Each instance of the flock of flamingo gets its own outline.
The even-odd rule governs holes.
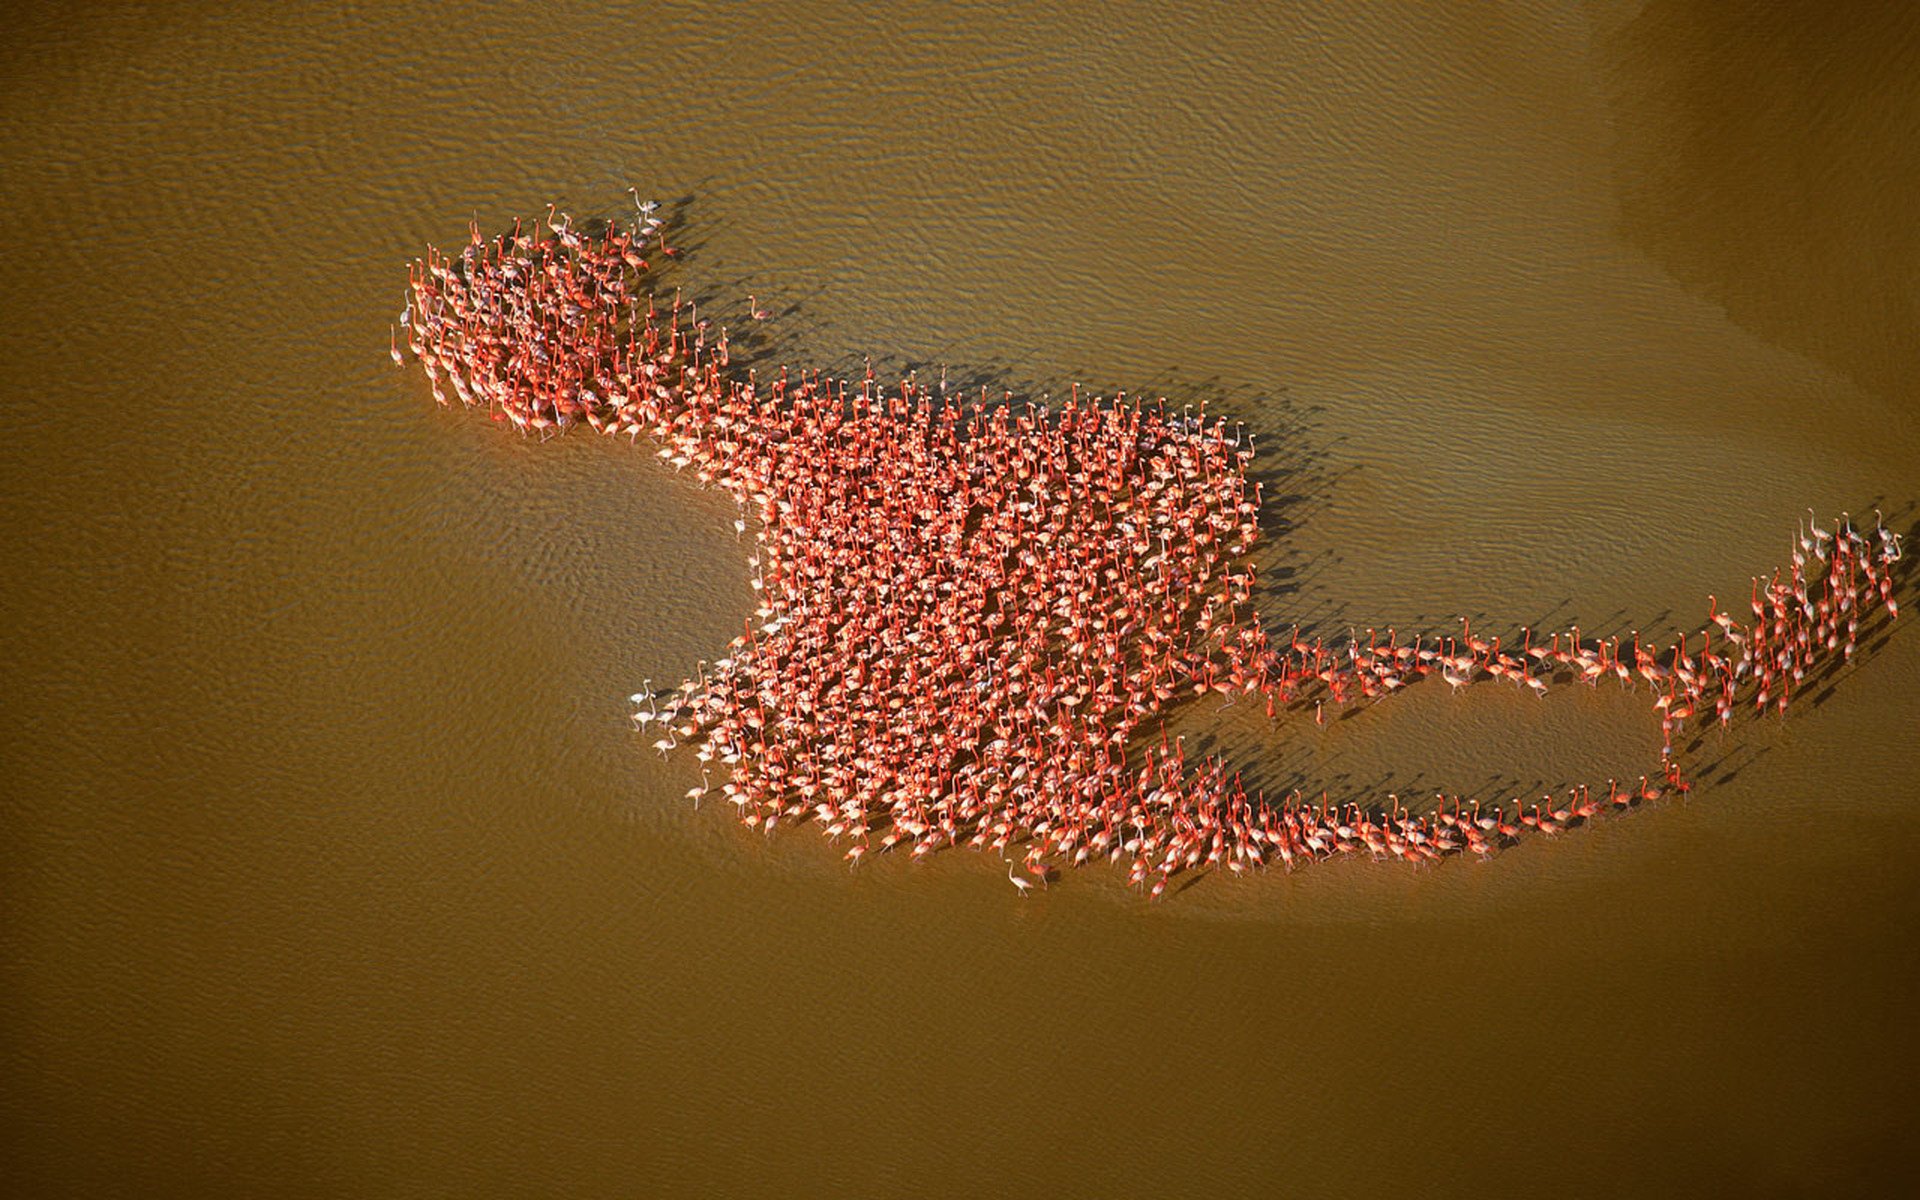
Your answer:
[[[1180,873],[1295,865],[1355,853],[1416,863],[1466,851],[1484,857],[1533,833],[1546,835],[1687,786],[1673,740],[1692,721],[1730,723],[1741,710],[1784,711],[1809,676],[1850,658],[1875,611],[1894,619],[1899,535],[1838,521],[1801,527],[1788,566],[1753,584],[1747,612],[1736,617],[1710,596],[1707,623],[1664,648],[1568,635],[1511,644],[1463,628],[1441,637],[1366,636],[1335,644],[1268,635],[1253,606],[1261,486],[1248,480],[1254,438],[1239,425],[1120,396],[1022,407],[907,379],[891,387],[781,370],[773,379],[730,373],[728,337],[677,297],[661,306],[647,288],[653,260],[674,255],[663,220],[636,195],[636,219],[579,225],[557,212],[488,240],[475,224],[463,249],[416,260],[391,355],[423,366],[436,401],[486,409],[494,419],[542,437],[582,426],[606,436],[647,434],[664,460],[735,498],[758,607],[722,656],[676,690],[635,694],[635,725],[657,729],[659,751],[693,745],[703,768],[693,801],[716,792],[757,830],[810,821],[845,847],[847,861],[898,848],[917,858],[954,844],[997,850],[1022,893],[1094,858],[1125,864],[1130,882],[1158,898]],[[1652,778],[1483,807],[1442,797],[1434,810],[1251,794],[1220,757],[1189,758],[1162,719],[1181,700],[1213,694],[1303,710],[1384,696],[1434,674],[1456,689],[1488,677],[1534,691],[1611,679],[1650,691],[1664,739]]]

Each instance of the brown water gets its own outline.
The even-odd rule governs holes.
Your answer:
[[[1919,25],[1908,6],[1777,5],[1733,18],[1713,4],[1494,5],[1300,5],[1266,21],[1094,8],[565,12],[57,10],[19,16],[0,51],[5,560],[2,1096],[9,1194],[244,1195],[1722,1194],[1868,1194],[1894,1169],[1916,1112],[1920,639],[1904,626],[1821,705],[1709,744],[1695,796],[1498,858],[1417,872],[1350,864],[1202,885],[1152,907],[1090,871],[1023,902],[990,859],[960,852],[848,871],[812,834],[765,840],[677,799],[694,777],[629,734],[623,697],[713,653],[750,606],[730,508],[630,448],[576,438],[535,446],[433,405],[385,356],[409,255],[554,199],[612,212],[629,182],[686,205],[689,281],[739,311],[749,290],[775,311],[768,349],[818,362],[938,363],[1017,386],[1091,385],[1226,397],[1308,492],[1272,553],[1270,618],[1440,628],[1454,618],[1664,630],[1784,559],[1795,514],[1920,500]],[[1471,790],[1644,771],[1657,736],[1642,705],[1578,691],[1547,703],[1484,687],[1455,702],[1429,688],[1331,726],[1270,732],[1229,712],[1225,742],[1248,767],[1312,778]]]

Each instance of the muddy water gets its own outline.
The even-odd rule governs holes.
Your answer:
[[[0,51],[4,397],[4,1020],[7,1174],[29,1194],[1133,1194],[1147,1189],[1302,1194],[1839,1194],[1875,1191],[1914,1116],[1920,640],[1903,627],[1819,707],[1709,743],[1696,794],[1493,862],[1414,872],[1350,864],[1196,887],[1151,909],[1096,872],[1022,902],[991,861],[962,853],[847,872],[811,835],[766,841],[677,800],[694,776],[627,733],[620,699],[713,653],[750,606],[730,509],[635,450],[579,438],[537,447],[433,407],[384,357],[408,254],[552,199],[612,211],[629,182],[685,205],[688,283],[736,320],[750,291],[778,315],[757,331],[769,358],[932,365],[1016,389],[1093,385],[1209,397],[1265,433],[1288,520],[1270,548],[1269,618],[1321,626],[1663,629],[1781,560],[1797,512],[1881,505],[1910,522],[1920,491],[1914,225],[1920,36],[1902,4],[1840,20],[1810,2],[1731,20],[1710,4],[1297,7],[1268,21],[1070,8],[595,12],[57,12],[19,17]],[[1187,718],[1270,777],[1478,792],[1644,770],[1656,735],[1643,709],[1602,692],[1536,700],[1482,688],[1403,697],[1322,731],[1200,711]]]

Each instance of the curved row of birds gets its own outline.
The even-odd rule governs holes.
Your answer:
[[[1057,866],[1111,859],[1156,898],[1182,872],[1295,864],[1352,853],[1417,862],[1461,852],[1480,854],[1687,786],[1672,750],[1690,720],[1731,722],[1740,709],[1783,711],[1811,673],[1852,657],[1871,611],[1896,616],[1897,535],[1815,523],[1799,530],[1790,565],[1755,584],[1739,619],[1710,597],[1707,624],[1665,649],[1569,635],[1515,645],[1462,630],[1440,638],[1368,635],[1335,645],[1269,636],[1252,606],[1261,486],[1248,480],[1254,440],[1238,424],[1119,397],[1020,407],[906,379],[893,387],[782,370],[769,380],[731,373],[728,337],[677,297],[659,305],[648,287],[653,261],[676,254],[652,205],[640,204],[634,221],[575,224],[553,210],[540,222],[417,260],[391,354],[420,363],[439,404],[453,399],[541,437],[575,428],[654,442],[661,457],[737,500],[757,607],[724,655],[676,690],[635,694],[635,724],[658,731],[658,750],[692,746],[704,766],[693,800],[716,792],[757,830],[810,821],[845,846],[848,861],[896,848],[918,857],[953,844],[997,850],[1021,891],[1047,881]],[[1268,712],[1381,697],[1433,673],[1456,688],[1490,676],[1530,690],[1610,678],[1651,690],[1664,734],[1659,766],[1632,785],[1480,808],[1444,798],[1433,811],[1251,794],[1219,757],[1191,762],[1161,721],[1173,705],[1209,693],[1263,698]]]

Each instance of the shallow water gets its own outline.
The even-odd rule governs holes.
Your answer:
[[[1022,902],[989,859],[962,852],[848,871],[811,833],[768,841],[678,800],[695,775],[629,734],[622,701],[645,678],[673,682],[732,635],[751,605],[730,506],[630,448],[576,438],[535,446],[433,405],[385,356],[409,255],[558,198],[582,211],[617,211],[631,182],[685,215],[686,284],[738,322],[749,291],[778,315],[758,330],[767,361],[911,364],[1023,390],[1086,386],[1204,397],[1252,423],[1297,495],[1269,552],[1269,619],[1324,627],[1668,629],[1780,562],[1804,506],[1917,516],[1919,249],[1906,202],[1920,178],[1920,23],[1900,4],[1842,22],[1810,3],[1729,21],[1711,5],[1600,3],[1463,10],[1306,4],[1270,21],[1051,6],[640,13],[40,13],[0,46],[0,199],[14,219],[5,261],[0,507],[7,524],[3,838],[7,1169],[28,1194],[863,1194],[1183,1190],[1318,1194],[1872,1193],[1914,1117],[1920,642],[1904,624],[1821,705],[1713,741],[1694,796],[1482,863],[1409,871],[1352,863],[1201,885],[1148,907],[1111,872],[1081,872]],[[1454,701],[1433,685],[1319,730],[1195,711],[1243,764],[1278,776],[1470,790],[1646,771],[1658,734],[1643,709],[1602,692],[1534,700],[1480,687]]]

